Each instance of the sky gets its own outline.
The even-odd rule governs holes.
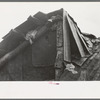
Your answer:
[[[35,14],[39,11],[46,13],[47,13],[63,8],[72,16],[77,23],[82,32],[90,33],[96,35],[98,37],[100,37],[100,2],[0,2],[0,42],[2,38],[2,37],[8,33],[11,29],[13,29],[22,23],[27,20],[27,18],[31,15],[33,16]]]

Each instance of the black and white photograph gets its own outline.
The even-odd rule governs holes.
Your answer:
[[[54,100],[52,99],[58,100],[62,99],[69,100],[73,99],[74,100],[87,100],[100,99],[100,2],[63,2],[64,0],[57,2],[48,2],[44,1],[38,2],[28,2],[28,0],[24,1],[24,2],[16,0],[16,2],[11,2],[9,0],[5,2],[0,2],[0,99],[10,99],[8,100],[15,99],[23,99],[21,100],[30,99],[37,99],[44,100],[42,99]]]
[[[28,3],[22,2],[0,2],[0,81],[99,81],[100,79],[100,9],[100,3],[92,2],[51,2],[26,2]]]

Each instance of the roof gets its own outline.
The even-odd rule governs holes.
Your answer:
[[[8,33],[3,37],[3,41],[1,41],[0,45],[0,49],[7,50],[7,52],[11,51],[12,50],[16,47],[19,46],[17,45],[21,43],[20,42],[24,41],[24,38],[22,37],[25,37],[26,33],[31,30],[33,30],[40,25],[40,26],[44,25],[47,20],[48,19],[52,16],[59,14],[62,15],[62,9],[56,11],[46,14],[45,14],[39,11],[39,12],[32,16],[29,16],[26,21],[21,24],[14,29],[12,29],[8,32],[10,33]],[[11,45],[9,49],[9,45],[11,44],[12,44],[12,47]],[[15,42],[13,45],[13,40]]]
[[[63,23],[64,23],[66,24],[63,24],[64,30],[63,29],[64,37],[65,37],[64,40],[64,50],[65,48],[64,56],[64,60],[68,62],[72,61],[72,59],[70,58],[72,54],[81,57],[79,58],[86,56],[84,55],[90,54],[87,46],[80,34],[82,34],[78,26],[77,25],[77,24],[71,16],[65,11],[63,10],[65,9],[59,9],[61,10],[57,10],[53,12],[51,12],[47,14],[43,13],[39,11],[39,12],[32,16],[29,16],[26,21],[21,24],[14,29],[11,30],[8,34],[3,37],[3,40],[0,44],[0,48],[1,50],[5,50],[6,52],[7,53],[13,50],[22,43],[25,39],[26,34],[30,31],[35,29],[39,26],[43,26],[48,20],[49,19],[53,16],[55,16],[59,15],[63,17]],[[77,58],[77,56],[74,60],[73,58],[73,62],[78,62],[75,59]],[[70,34],[68,32],[69,30]],[[70,44],[70,45],[68,44],[69,42]],[[84,63],[84,60],[83,61]]]

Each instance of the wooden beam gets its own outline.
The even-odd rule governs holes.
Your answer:
[[[70,37],[69,35],[70,33],[69,27],[67,19],[66,13],[63,9],[63,31],[64,45],[64,61],[71,62],[71,50]]]

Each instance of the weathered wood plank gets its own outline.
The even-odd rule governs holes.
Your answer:
[[[67,12],[63,11],[63,31],[64,45],[64,60],[68,62],[71,62],[71,49],[70,38],[69,34],[70,34],[69,30],[70,32],[68,23],[66,13]]]
[[[69,17],[67,13],[66,13],[68,21],[69,24],[74,38],[77,46],[80,54],[82,58],[83,57],[85,56],[85,53],[80,39],[76,31],[74,24],[70,18]]]

